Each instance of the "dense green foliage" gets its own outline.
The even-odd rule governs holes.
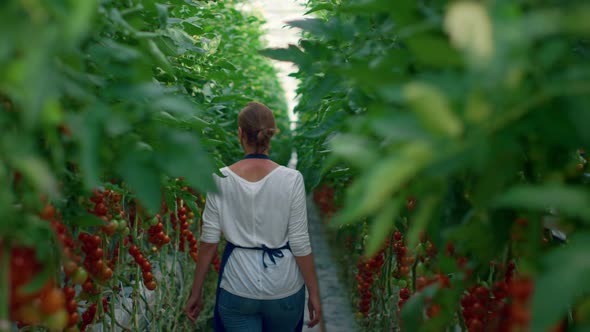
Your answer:
[[[278,162],[286,164],[291,155],[291,141],[286,101],[270,60],[260,55],[263,22],[258,16],[235,9],[239,1],[210,2],[173,0],[160,2],[149,0],[28,1],[8,0],[0,3],[0,189],[0,244],[8,249],[12,246],[33,246],[48,269],[57,273],[60,258],[48,223],[39,220],[38,213],[45,204],[54,204],[75,237],[81,230],[97,233],[100,222],[86,212],[86,199],[93,188],[111,188],[127,195],[123,201],[127,204],[137,197],[141,205],[152,214],[159,212],[163,201],[174,203],[174,197],[181,197],[191,204],[197,197],[180,190],[185,184],[202,192],[213,189],[211,175],[217,167],[233,163],[241,157],[241,148],[237,139],[237,113],[249,101],[261,101],[274,110],[281,133],[274,141],[272,156]],[[6,317],[6,284],[1,284],[0,321]],[[184,303],[174,298],[175,310],[181,310]],[[186,260],[187,282],[191,277],[190,264]],[[172,179],[182,176],[186,182],[181,185]]]
[[[467,256],[476,274],[464,280],[455,265],[440,257],[430,267],[454,276],[453,291],[438,291],[434,301],[443,304],[443,314],[420,328],[436,330],[455,322],[460,293],[475,282],[488,281],[490,259],[507,261],[515,256],[520,276],[533,276],[536,285],[532,306],[531,331],[543,331],[555,324],[590,293],[586,280],[590,267],[587,259],[580,259],[589,249],[590,193],[585,152],[590,145],[590,111],[589,24],[590,7],[577,1],[392,1],[368,0],[360,1],[309,1],[309,10],[316,18],[289,23],[303,30],[305,39],[287,49],[268,49],[265,55],[298,64],[300,102],[295,110],[300,120],[295,140],[299,163],[311,189],[323,181],[347,193],[336,200],[343,207],[330,223],[335,226],[368,221],[368,254],[375,253],[394,227],[403,231],[410,251],[418,244],[423,230],[438,249],[452,240],[458,253]],[[558,227],[568,233],[568,245],[550,249],[540,247],[544,226]],[[509,235],[518,216],[530,220],[525,243],[517,250]],[[402,311],[405,326],[412,332],[423,316],[414,314],[423,306],[411,304]],[[392,315],[378,311],[365,324],[376,324]],[[406,211],[406,197],[417,197],[416,212]],[[587,317],[574,325],[589,327]],[[345,226],[359,231],[365,227]]]

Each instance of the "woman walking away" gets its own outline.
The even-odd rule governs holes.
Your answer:
[[[238,136],[245,153],[244,159],[220,170],[224,177],[214,176],[219,191],[208,193],[203,214],[203,227],[192,292],[185,309],[187,316],[194,321],[202,309],[202,289],[206,274],[214,256],[222,233],[227,242],[222,259],[217,289],[214,318],[216,331],[258,332],[263,331],[302,331],[305,302],[305,285],[309,293],[308,309],[310,318],[309,328],[320,322],[321,310],[318,287],[308,233],[305,189],[302,175],[298,171],[279,165],[271,160],[268,155],[270,140],[276,130],[275,120],[271,110],[263,104],[252,102],[240,111],[238,118]]]

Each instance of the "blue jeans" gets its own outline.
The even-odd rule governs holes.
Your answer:
[[[305,287],[302,287],[298,292],[292,295],[281,299],[271,300],[258,300],[241,297],[230,293],[223,289],[220,290],[218,302],[219,312],[222,322],[227,332],[255,332],[268,331],[272,332],[277,331],[294,331],[303,314],[305,302]]]

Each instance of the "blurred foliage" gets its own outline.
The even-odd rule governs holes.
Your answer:
[[[7,1],[0,5],[2,12],[0,42],[0,167],[2,225],[0,235],[21,229],[22,211],[14,203],[19,201],[11,185],[18,182],[25,207],[35,203],[41,194],[56,199],[63,196],[65,179],[71,174],[80,175],[84,191],[96,187],[106,180],[123,180],[152,212],[159,209],[162,176],[184,176],[191,186],[203,191],[212,189],[211,175],[215,167],[232,163],[240,158],[236,118],[238,112],[248,101],[259,100],[274,109],[282,133],[275,142],[272,153],[276,162],[287,163],[291,152],[287,106],[275,72],[269,60],[259,55],[262,21],[259,17],[236,10],[235,1],[213,2],[169,1],[165,4],[149,1]]]
[[[483,273],[490,260],[498,257],[510,247],[510,229],[517,216],[527,216],[535,226],[527,236],[530,244],[519,255],[519,272],[539,279],[533,303],[532,331],[544,331],[565,316],[578,300],[589,297],[590,289],[576,281],[590,273],[588,260],[577,260],[589,231],[589,175],[585,152],[590,146],[590,99],[589,24],[590,6],[579,1],[422,1],[404,0],[323,1],[309,0],[308,7],[314,18],[291,22],[291,26],[302,29],[304,39],[286,49],[267,49],[263,53],[272,58],[296,63],[300,70],[292,75],[301,80],[298,90],[300,101],[295,110],[300,119],[295,140],[300,168],[310,189],[322,182],[330,182],[336,189],[345,188],[345,197],[337,199],[343,207],[331,222],[337,226],[368,220],[374,229],[391,229],[379,223],[393,223],[401,218],[390,218],[397,201],[412,196],[417,198],[416,212],[409,217],[408,248],[415,248],[420,232],[425,231],[438,248],[452,238],[458,251],[468,255],[475,269]],[[543,222],[551,219],[553,225],[573,236],[561,254],[541,250],[537,240],[541,236]],[[451,322],[453,318],[449,313],[434,329]],[[386,234],[369,238],[369,243],[384,241]]]
[[[184,177],[187,184],[201,192],[214,189],[211,176],[217,168],[233,163],[243,156],[237,137],[237,113],[250,101],[260,101],[273,109],[281,132],[273,141],[272,158],[283,165],[289,161],[292,148],[286,101],[271,61],[257,52],[265,46],[261,40],[263,21],[259,15],[238,10],[239,1],[68,0],[32,1],[9,0],[0,2],[0,216],[0,243],[36,247],[38,256],[48,268],[57,269],[59,256],[48,224],[38,218],[39,211],[49,201],[65,216],[65,225],[90,229],[94,226],[82,203],[92,189],[118,184],[130,189],[148,211],[154,213],[160,210],[162,198],[171,196],[173,188],[165,185],[171,178]],[[0,304],[0,320],[6,316],[3,299]]]

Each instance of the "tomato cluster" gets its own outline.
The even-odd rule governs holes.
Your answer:
[[[178,246],[180,251],[183,252],[186,250],[186,243],[190,244],[189,245],[189,254],[196,263],[198,252],[198,244],[197,240],[194,235],[189,229],[190,224],[192,223],[195,216],[193,211],[185,205],[184,201],[178,198],[177,203],[180,207],[178,208],[177,215],[172,212],[170,214],[170,219],[173,229],[177,230],[178,226],[180,230],[179,242]]]
[[[393,235],[394,242],[393,246],[393,250],[395,254],[396,258],[396,267],[397,265],[396,274],[396,278],[407,278],[409,275],[411,266],[415,263],[415,258],[408,250],[405,244],[403,236],[401,232],[396,230]]]
[[[375,278],[378,278],[381,273],[381,269],[384,263],[384,258],[385,256],[383,250],[367,260],[362,256],[357,264],[357,275],[354,277],[358,284],[357,289],[360,295],[358,306],[359,306],[359,312],[362,316],[367,317],[370,310],[371,302],[373,297],[372,284]]]
[[[11,319],[17,322],[19,326],[35,325],[41,325],[50,330],[62,330],[67,326],[69,317],[66,308],[66,299],[61,289],[56,286],[55,279],[49,278],[41,288],[37,290],[31,290],[26,287],[41,270],[43,266],[37,259],[35,250],[27,247],[12,247],[10,254],[10,271],[9,276],[13,291],[10,294],[10,315]]]
[[[160,215],[156,215],[152,220],[152,226],[148,230],[148,242],[149,242],[159,247],[169,243],[170,239],[169,235],[164,233],[164,226],[161,220]]]
[[[145,286],[148,290],[152,291],[156,289],[157,284],[152,273],[152,267],[150,262],[144,256],[136,245],[131,245],[128,250],[129,254],[133,257],[138,266],[141,268],[143,280]]]
[[[314,191],[313,196],[314,202],[318,205],[320,209],[320,213],[324,216],[328,218],[337,211],[337,209],[334,204],[334,191],[332,187],[328,184],[324,184],[318,188]]]
[[[101,246],[102,241],[99,235],[93,235],[83,232],[79,234],[78,238],[82,245],[82,249],[85,254],[83,265],[90,274],[95,278],[105,281],[113,277],[113,271],[105,262],[105,254],[103,249]]]

